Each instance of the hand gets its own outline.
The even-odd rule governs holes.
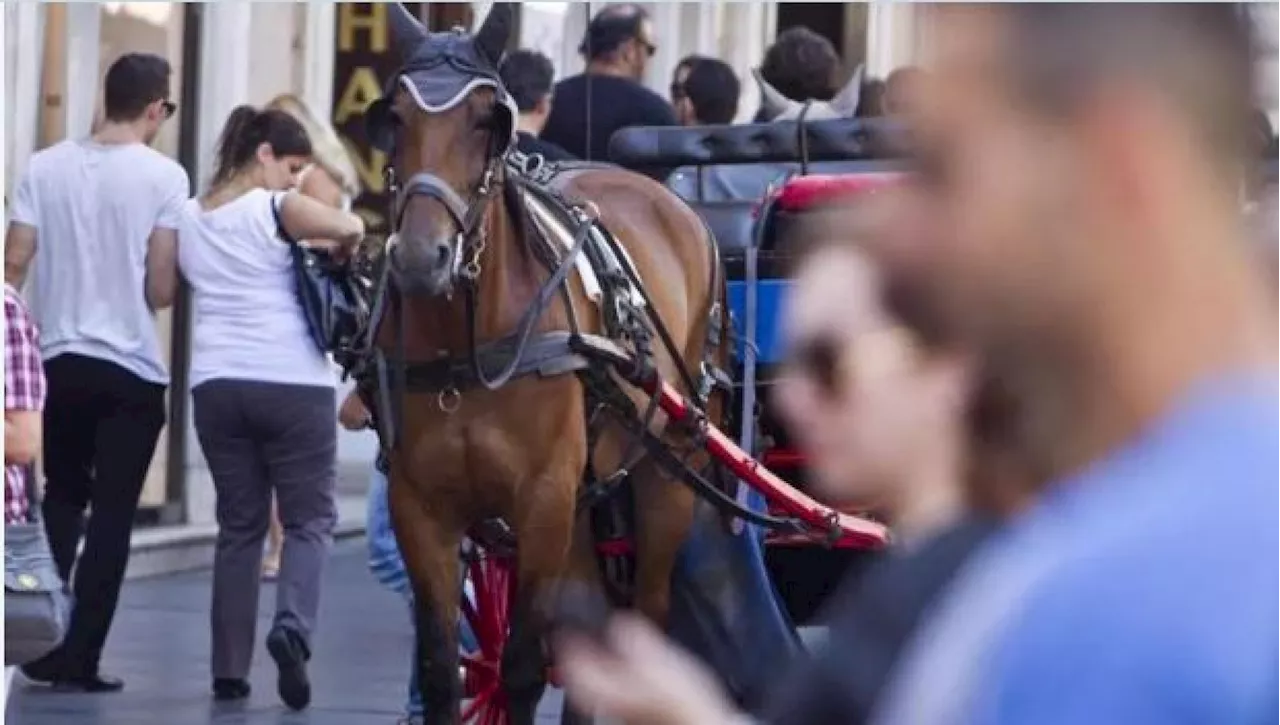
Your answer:
[[[666,640],[651,624],[633,615],[619,615],[607,627],[605,647],[581,635],[564,635],[556,638],[557,667],[569,698],[582,710],[633,725],[727,725],[740,716],[723,693],[717,679],[691,656]]]
[[[371,414],[356,391],[352,391],[344,399],[339,409],[338,414],[339,423],[347,430],[356,431],[371,427],[372,421]]]

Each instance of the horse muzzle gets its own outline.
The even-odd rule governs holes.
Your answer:
[[[458,274],[458,252],[452,239],[414,239],[396,238],[391,242],[389,254],[390,270],[399,290],[410,296],[432,297],[451,294]]]

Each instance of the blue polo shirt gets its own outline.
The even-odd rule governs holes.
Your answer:
[[[1280,523],[1280,393],[1274,376],[1213,380],[1194,389],[1143,434],[1049,494],[975,559],[931,625],[920,637],[911,663],[901,672],[881,722],[988,725],[1146,725],[1275,723],[1278,706]]]

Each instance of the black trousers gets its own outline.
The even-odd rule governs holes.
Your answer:
[[[64,581],[70,581],[74,565],[74,606],[67,635],[55,655],[65,676],[95,675],[117,605],[129,555],[131,532],[139,498],[159,434],[165,422],[165,386],[145,381],[122,367],[102,359],[66,353],[46,361],[47,395],[44,417],[43,461],[46,483],[42,512],[53,559]],[[76,550],[83,536],[84,550],[77,565]]]

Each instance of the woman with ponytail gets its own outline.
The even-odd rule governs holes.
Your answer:
[[[305,128],[285,112],[241,106],[233,111],[221,136],[211,187],[186,207],[179,233],[179,264],[193,291],[195,320],[190,374],[196,431],[215,486],[217,531],[212,598],[212,668],[214,697],[223,700],[246,699],[258,611],[259,567],[275,494],[285,534],[275,614],[265,645],[279,668],[278,692],[287,706],[302,710],[311,700],[306,668],[318,606],[321,577],[336,518],[333,494],[336,462],[335,378],[325,353],[313,343],[298,297],[289,239],[305,239],[309,245],[344,255],[365,235],[360,217],[293,191],[301,174],[312,163],[313,147]]]
[[[298,179],[298,192],[337,208],[349,210],[354,199],[360,194],[361,186],[354,162],[332,126],[320,120],[301,99],[292,94],[281,94],[268,103],[266,109],[287,113],[304,128],[312,144],[312,164],[305,169]],[[283,536],[283,528],[280,523],[277,504],[273,501],[267,548],[262,565],[263,579],[274,580],[278,574]]]

